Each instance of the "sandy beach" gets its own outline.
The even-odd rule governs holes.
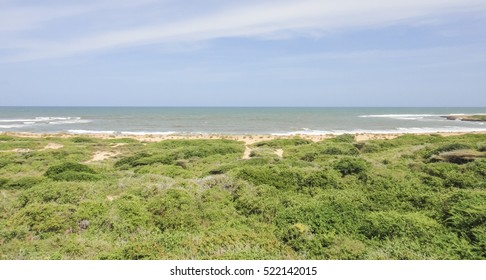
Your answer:
[[[317,142],[337,136],[336,134],[309,135],[307,134],[283,135],[254,134],[242,135],[220,134],[181,134],[159,135],[155,134],[135,135],[131,134],[127,135],[103,134],[79,134],[63,133],[49,134],[39,133],[17,132],[4,132],[0,134],[19,137],[40,138],[56,137],[61,138],[67,138],[83,136],[84,137],[90,137],[102,139],[111,139],[128,138],[135,139],[142,142],[157,142],[167,140],[198,139],[224,139],[240,141],[244,142],[247,146],[258,142],[267,141],[275,139],[287,139],[297,137]],[[486,131],[480,131],[476,132],[450,132],[428,133],[397,133],[383,134],[361,133],[353,134],[357,142],[373,140],[393,139],[406,134],[419,135],[440,135],[445,137],[450,136],[469,134],[486,134]]]

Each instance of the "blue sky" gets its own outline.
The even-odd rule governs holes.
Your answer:
[[[0,0],[0,106],[237,106],[486,106],[486,0],[366,0],[315,1],[303,0],[250,0],[242,1],[198,0],[175,1],[171,0],[98,0],[70,1],[48,0],[42,1]]]

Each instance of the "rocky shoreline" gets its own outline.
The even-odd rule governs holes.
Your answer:
[[[447,119],[448,120],[457,120],[464,121],[481,122],[485,122],[486,120],[486,114],[480,114],[476,115],[456,115],[440,116]]]

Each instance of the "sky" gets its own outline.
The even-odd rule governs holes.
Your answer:
[[[100,0],[66,1],[0,0],[0,106],[386,106],[407,106],[486,107],[486,1],[482,0],[263,0],[184,0]]]

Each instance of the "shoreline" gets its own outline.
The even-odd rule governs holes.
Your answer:
[[[223,139],[241,141],[248,145],[259,142],[277,139],[289,139],[298,137],[316,142],[335,137],[341,134],[301,134],[283,135],[261,134],[188,134],[166,134],[168,135],[152,134],[137,135],[131,134],[98,134],[82,133],[78,134],[70,133],[44,133],[22,132],[0,132],[0,135],[4,135],[17,137],[34,138],[46,138],[53,137],[62,138],[85,137],[89,137],[101,139],[116,139],[125,138],[134,139],[143,142],[158,142],[168,140],[181,140],[204,139]],[[442,132],[430,133],[428,132],[420,133],[356,133],[352,134],[358,142],[373,140],[382,140],[393,139],[405,135],[439,135],[444,137],[471,134],[486,134],[486,131],[472,131],[470,132]]]

